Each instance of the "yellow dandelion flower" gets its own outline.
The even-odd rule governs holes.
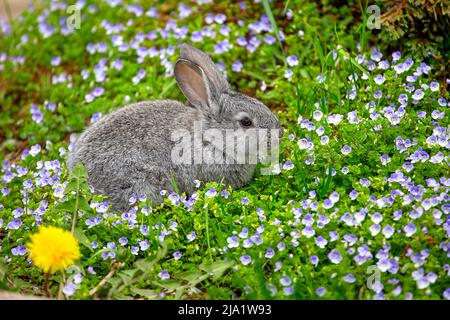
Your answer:
[[[79,246],[76,240],[70,232],[56,227],[48,226],[50,227],[40,227],[38,232],[31,236],[31,242],[27,244],[31,259],[36,266],[42,269],[46,273],[53,273],[57,271],[64,270],[75,262],[80,256]]]

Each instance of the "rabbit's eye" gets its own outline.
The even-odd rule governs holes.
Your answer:
[[[240,123],[242,127],[249,127],[253,125],[253,124],[252,120],[248,117],[244,117],[244,118],[240,120]]]

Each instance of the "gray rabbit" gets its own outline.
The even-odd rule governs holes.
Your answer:
[[[110,113],[92,124],[80,135],[68,157],[68,164],[70,171],[79,160],[87,168],[89,184],[93,186],[94,190],[107,196],[114,209],[123,211],[129,208],[129,200],[132,194],[145,195],[155,204],[162,201],[161,190],[175,191],[174,181],[180,192],[190,194],[195,191],[195,179],[202,181],[218,181],[237,189],[249,182],[253,177],[256,165],[255,161],[240,162],[235,159],[238,152],[234,153],[233,149],[226,149],[232,144],[243,144],[239,139],[252,129],[274,132],[281,131],[279,121],[263,103],[251,97],[231,90],[226,79],[207,54],[188,44],[181,44],[180,57],[175,64],[174,72],[178,85],[188,101],[188,106],[173,100],[147,101],[131,104]],[[208,134],[206,132],[229,134],[236,140],[229,140],[227,145]],[[246,142],[252,145],[257,143],[251,139]],[[217,161],[222,155],[227,161]],[[179,160],[179,151],[185,152]],[[243,151],[251,158],[249,151]]]

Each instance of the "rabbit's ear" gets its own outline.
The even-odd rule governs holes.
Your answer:
[[[227,81],[222,73],[217,67],[212,60],[210,56],[206,53],[186,43],[183,43],[180,48],[180,58],[187,60],[193,63],[201,68],[207,77],[209,81],[210,89],[212,96],[217,96],[224,92],[228,90],[229,86]]]
[[[188,60],[182,59],[178,59],[175,65],[174,72],[176,80],[182,92],[191,104],[205,114],[209,114],[216,116],[220,113],[219,110],[218,98],[213,97],[211,90],[210,82],[202,68]]]
[[[204,73],[199,67],[187,60],[181,59],[176,61],[174,71],[175,77],[178,84],[182,92],[192,105],[199,107],[202,105],[207,105],[210,95],[206,81]]]

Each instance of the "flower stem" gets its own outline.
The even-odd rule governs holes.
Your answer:
[[[73,218],[71,230],[72,235],[74,235],[75,228],[77,221],[78,210],[79,202],[79,185],[77,185],[76,197],[75,208],[73,216]]]
[[[208,209],[206,206],[205,210],[205,214],[206,232],[206,237],[208,248],[209,256],[212,263],[213,260],[211,250],[210,242],[209,225],[209,216]]]
[[[64,299],[63,292],[63,286],[66,281],[65,280],[65,276],[64,271],[61,271],[61,274],[62,280],[59,286],[57,298],[58,300],[62,300]]]
[[[46,274],[45,272],[44,289],[44,290],[48,298],[51,298],[52,296],[51,291],[49,289],[49,284],[50,272],[47,272]]]
[[[95,298],[98,299],[97,295],[96,297],[97,292],[108,280],[108,279],[112,277],[117,270],[121,268],[121,263],[118,263],[114,262],[110,271],[98,284],[96,287],[89,291],[89,294]]]

